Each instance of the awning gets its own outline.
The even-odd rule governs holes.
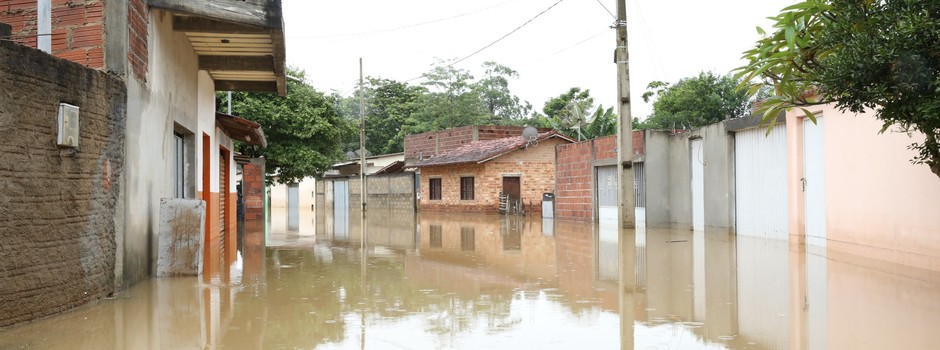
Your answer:
[[[266,139],[261,129],[261,125],[255,122],[242,118],[221,113],[216,113],[216,124],[223,132],[231,138],[251,144],[261,146],[262,148],[266,147]]]
[[[284,23],[280,0],[210,0],[202,1],[180,0],[146,0],[149,6],[173,13],[173,30],[185,33],[199,58],[199,69],[208,71],[214,80],[216,91],[250,91],[275,92],[282,96],[286,95]]]

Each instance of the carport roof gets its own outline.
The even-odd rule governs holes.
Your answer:
[[[147,0],[148,6],[172,12],[173,16],[173,29],[186,35],[198,56],[200,70],[206,70],[215,81],[215,89],[219,91],[250,91],[275,92],[282,96],[286,95],[285,52],[284,27],[281,0],[208,0],[202,1],[180,0]]]
[[[412,167],[423,167],[473,163],[483,163],[514,151],[526,148],[531,144],[521,136],[515,136],[499,139],[478,141],[474,141],[453,150],[422,160],[416,162]],[[574,142],[573,140],[555,131],[549,131],[551,132],[539,133],[537,137],[533,142],[535,143],[552,138],[558,138],[570,142]]]
[[[261,129],[261,125],[252,121],[234,116],[221,113],[216,113],[216,124],[223,132],[231,138],[264,148],[267,146],[265,135]]]

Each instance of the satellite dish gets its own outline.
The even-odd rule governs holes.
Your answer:
[[[526,140],[530,142],[532,142],[536,140],[538,136],[538,130],[533,127],[529,126],[524,129],[522,133],[522,137]]]

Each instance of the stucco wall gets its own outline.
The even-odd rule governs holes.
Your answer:
[[[0,130],[5,135],[0,140],[0,246],[0,327],[57,313],[109,295],[114,291],[115,237],[123,213],[118,209],[124,163],[126,108],[125,86],[119,78],[53,57],[34,49],[0,41]],[[80,107],[80,144],[78,150],[61,149],[56,146],[58,105],[61,101]]]
[[[172,17],[163,11],[151,10],[149,21],[150,45],[150,60],[145,81],[132,77],[128,77],[128,139],[133,141],[127,144],[125,214],[126,223],[123,244],[123,269],[119,272],[125,284],[131,284],[151,275],[156,257],[156,237],[160,197],[173,197],[173,131],[183,131],[193,150],[186,176],[187,185],[193,192],[187,191],[187,197],[202,199],[208,198],[208,232],[218,234],[219,226],[219,144],[231,151],[231,141],[215,127],[214,84],[207,72],[198,70],[198,59],[185,35],[172,30]],[[204,135],[209,135],[209,184],[202,183]],[[235,188],[232,180],[226,189],[230,194],[226,207],[232,209],[229,224],[234,229]],[[234,180],[235,168],[234,161],[230,161],[228,170]]]
[[[940,272],[940,219],[937,202],[940,197],[940,180],[924,165],[914,165],[910,161],[916,153],[906,148],[912,143],[922,141],[923,135],[910,135],[891,129],[880,135],[881,123],[869,114],[844,114],[829,105],[819,109],[824,120],[825,192],[827,246],[831,250]],[[799,112],[794,111],[787,116],[791,171],[790,192],[790,235],[803,235],[803,200],[799,180],[802,176],[802,123],[807,122]]]

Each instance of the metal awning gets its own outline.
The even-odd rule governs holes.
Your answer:
[[[275,92],[282,96],[286,94],[284,26],[281,0],[207,0],[201,1],[179,0],[147,0],[149,6],[173,12],[173,30],[185,33],[199,58],[199,69],[208,71],[215,81],[215,90],[220,91],[252,91]]]
[[[228,136],[233,139],[260,146],[264,149],[267,145],[265,137],[260,124],[246,119],[221,113],[216,113],[216,124]]]

